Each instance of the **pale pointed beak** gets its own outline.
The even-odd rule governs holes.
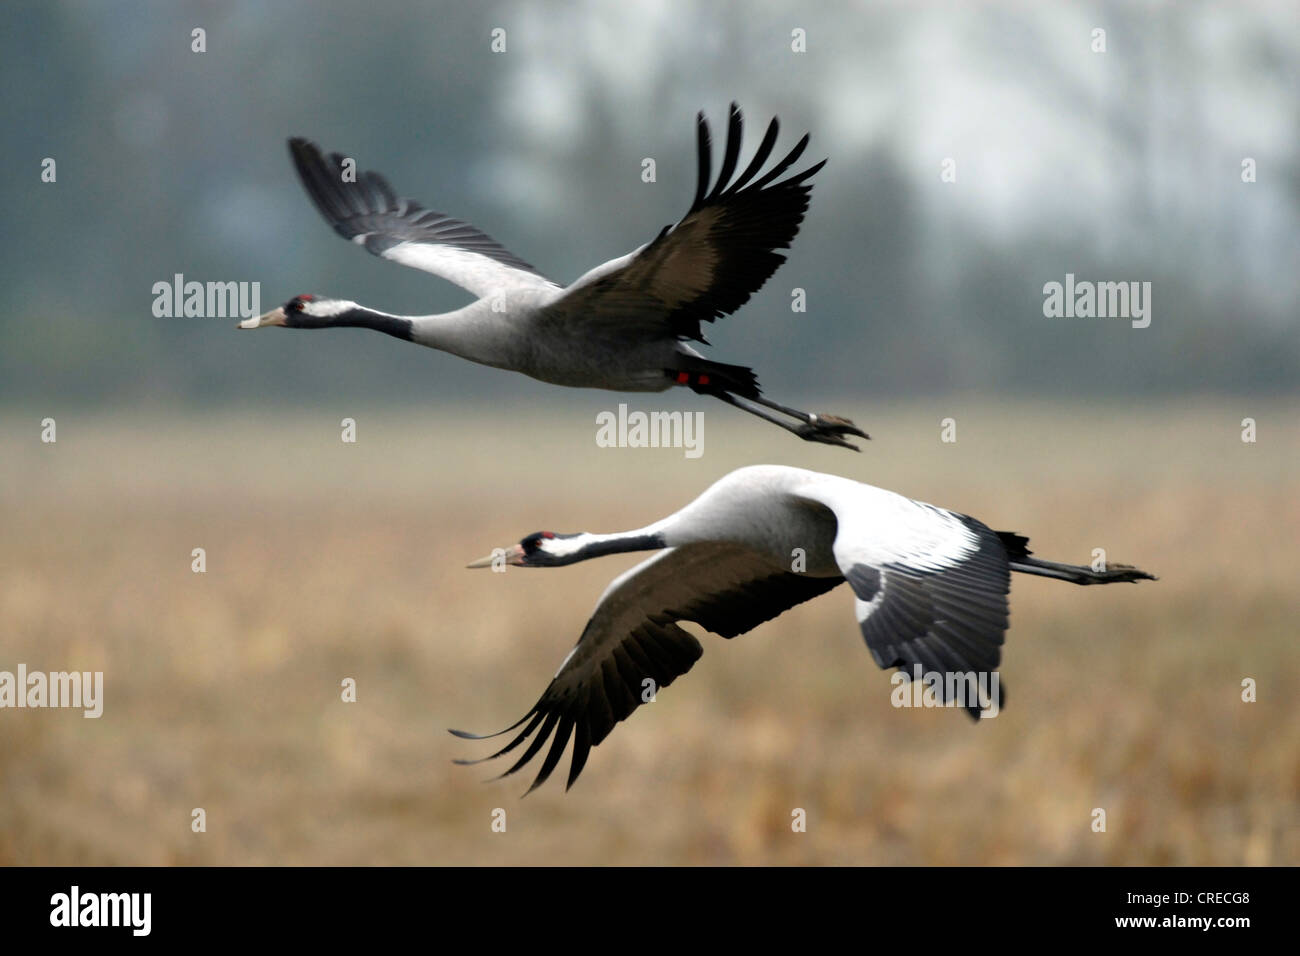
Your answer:
[[[269,326],[285,326],[287,317],[283,307],[279,307],[254,318],[246,319],[237,324],[237,328],[244,329],[254,329]]]
[[[472,562],[465,567],[470,568],[481,568],[492,567],[500,563],[508,565],[521,566],[524,562],[524,553],[521,545],[515,544],[508,548],[494,550],[492,554]]]

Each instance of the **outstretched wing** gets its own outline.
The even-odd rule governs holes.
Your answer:
[[[375,172],[351,170],[345,180],[344,157],[336,152],[326,157],[315,144],[300,138],[289,139],[290,154],[301,182],[323,217],[339,234],[383,258],[432,273],[483,297],[504,289],[524,287],[558,288],[533,268],[472,225],[397,196],[383,176]]]
[[[840,577],[817,578],[781,570],[753,552],[732,545],[709,543],[664,550],[615,579],[601,598],[582,635],[536,704],[522,719],[492,737],[522,728],[507,745],[483,760],[490,760],[511,752],[533,736],[525,752],[502,776],[513,774],[535,757],[550,739],[551,745],[529,792],[545,782],[556,766],[571,735],[575,741],[566,790],[582,772],[591,748],[601,743],[614,727],[652,695],[689,670],[703,652],[698,640],[675,623],[687,619],[729,639],[843,583]],[[471,739],[485,738],[453,730],[455,735]]]
[[[597,267],[573,283],[546,311],[550,317],[564,321],[627,325],[628,332],[703,340],[700,324],[737,311],[770,277],[786,257],[775,251],[790,247],[808,207],[812,187],[806,181],[824,165],[825,160],[781,182],[775,181],[800,158],[809,141],[806,134],[788,155],[759,178],[755,178],[770,157],[779,126],[773,118],[753,159],[733,182],[740,151],[742,120],[738,106],[731,104],[727,142],[719,175],[710,190],[711,142],[709,126],[702,113],[697,117],[698,179],[695,198],[688,212],[676,225],[668,226],[651,242],[629,254]]]
[[[834,510],[838,526],[833,550],[836,562],[854,591],[857,619],[869,650],[880,668],[897,667],[911,679],[917,666],[942,699],[948,702],[962,692],[967,711],[977,717],[983,707],[971,691],[992,689],[1009,618],[1010,566],[1002,538],[975,519],[867,486],[856,489],[810,487],[805,493]],[[942,691],[937,680],[927,675],[942,677]]]

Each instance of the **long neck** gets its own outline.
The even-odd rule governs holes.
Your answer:
[[[349,302],[341,302],[327,315],[298,314],[291,321],[292,327],[305,328],[352,327],[367,328],[488,365],[510,366],[511,330],[502,323],[500,315],[492,312],[490,300],[480,300],[463,308],[451,312],[421,316],[405,316],[386,313]]]
[[[393,315],[370,309],[351,302],[339,302],[338,308],[327,314],[311,314],[305,311],[292,315],[286,325],[291,328],[314,329],[337,327],[355,327],[371,329],[409,341],[413,339],[414,323],[411,318]]]
[[[600,534],[582,533],[570,535],[558,535],[546,543],[545,548],[550,564],[566,565],[611,554],[663,549],[667,546],[662,534],[652,528],[612,534]]]

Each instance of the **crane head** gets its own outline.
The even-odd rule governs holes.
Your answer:
[[[529,567],[553,566],[567,562],[562,560],[563,556],[554,552],[555,545],[565,538],[577,537],[573,535],[560,535],[547,531],[539,531],[525,537],[519,543],[503,549],[496,549],[492,554],[471,563],[467,567],[472,568],[495,567],[506,565]]]
[[[300,327],[307,323],[302,322],[304,317],[327,316],[335,314],[335,300],[325,299],[309,294],[302,294],[296,296],[283,305],[261,315],[241,321],[237,327],[243,329],[253,329],[272,326],[293,327]]]

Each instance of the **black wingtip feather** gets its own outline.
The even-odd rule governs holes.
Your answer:
[[[697,117],[697,183],[696,192],[691,208],[695,210],[699,206],[705,196],[711,174],[711,139],[709,126],[702,110]]]
[[[527,749],[515,764],[495,779],[500,779],[512,775],[534,758],[549,737],[559,718],[559,713],[550,713],[546,718]],[[521,742],[525,735],[521,735],[517,742]]]
[[[732,103],[729,119],[728,132],[723,161],[713,188],[705,201],[712,201],[720,196],[734,174],[738,160],[743,132],[743,123],[741,113],[736,104]]]
[[[481,735],[455,729],[448,728],[448,732],[455,736],[463,739],[476,740],[483,740],[490,739],[501,736],[515,729],[533,716],[536,710],[531,710],[513,724],[501,730],[494,733]]]
[[[574,746],[571,761],[571,765],[565,787],[566,793],[570,789],[584,768],[590,752],[591,744],[589,728],[586,719],[578,720],[574,736]]]
[[[828,160],[824,159],[802,172],[791,177],[782,184],[784,186],[796,186],[802,184],[822,169],[826,164]]]
[[[566,715],[559,723],[554,735],[553,741],[541,768],[525,796],[543,784],[549,777],[558,763],[572,733],[574,722],[573,718]]]
[[[810,134],[805,133],[803,137],[799,140],[789,154],[774,166],[761,178],[752,185],[751,190],[761,190],[776,179],[795,163],[806,149],[810,140]]]
[[[774,117],[771,121],[763,138],[753,158],[744,171],[726,191],[724,195],[734,194],[744,188],[747,183],[756,175],[769,158],[779,133],[779,121]]]

